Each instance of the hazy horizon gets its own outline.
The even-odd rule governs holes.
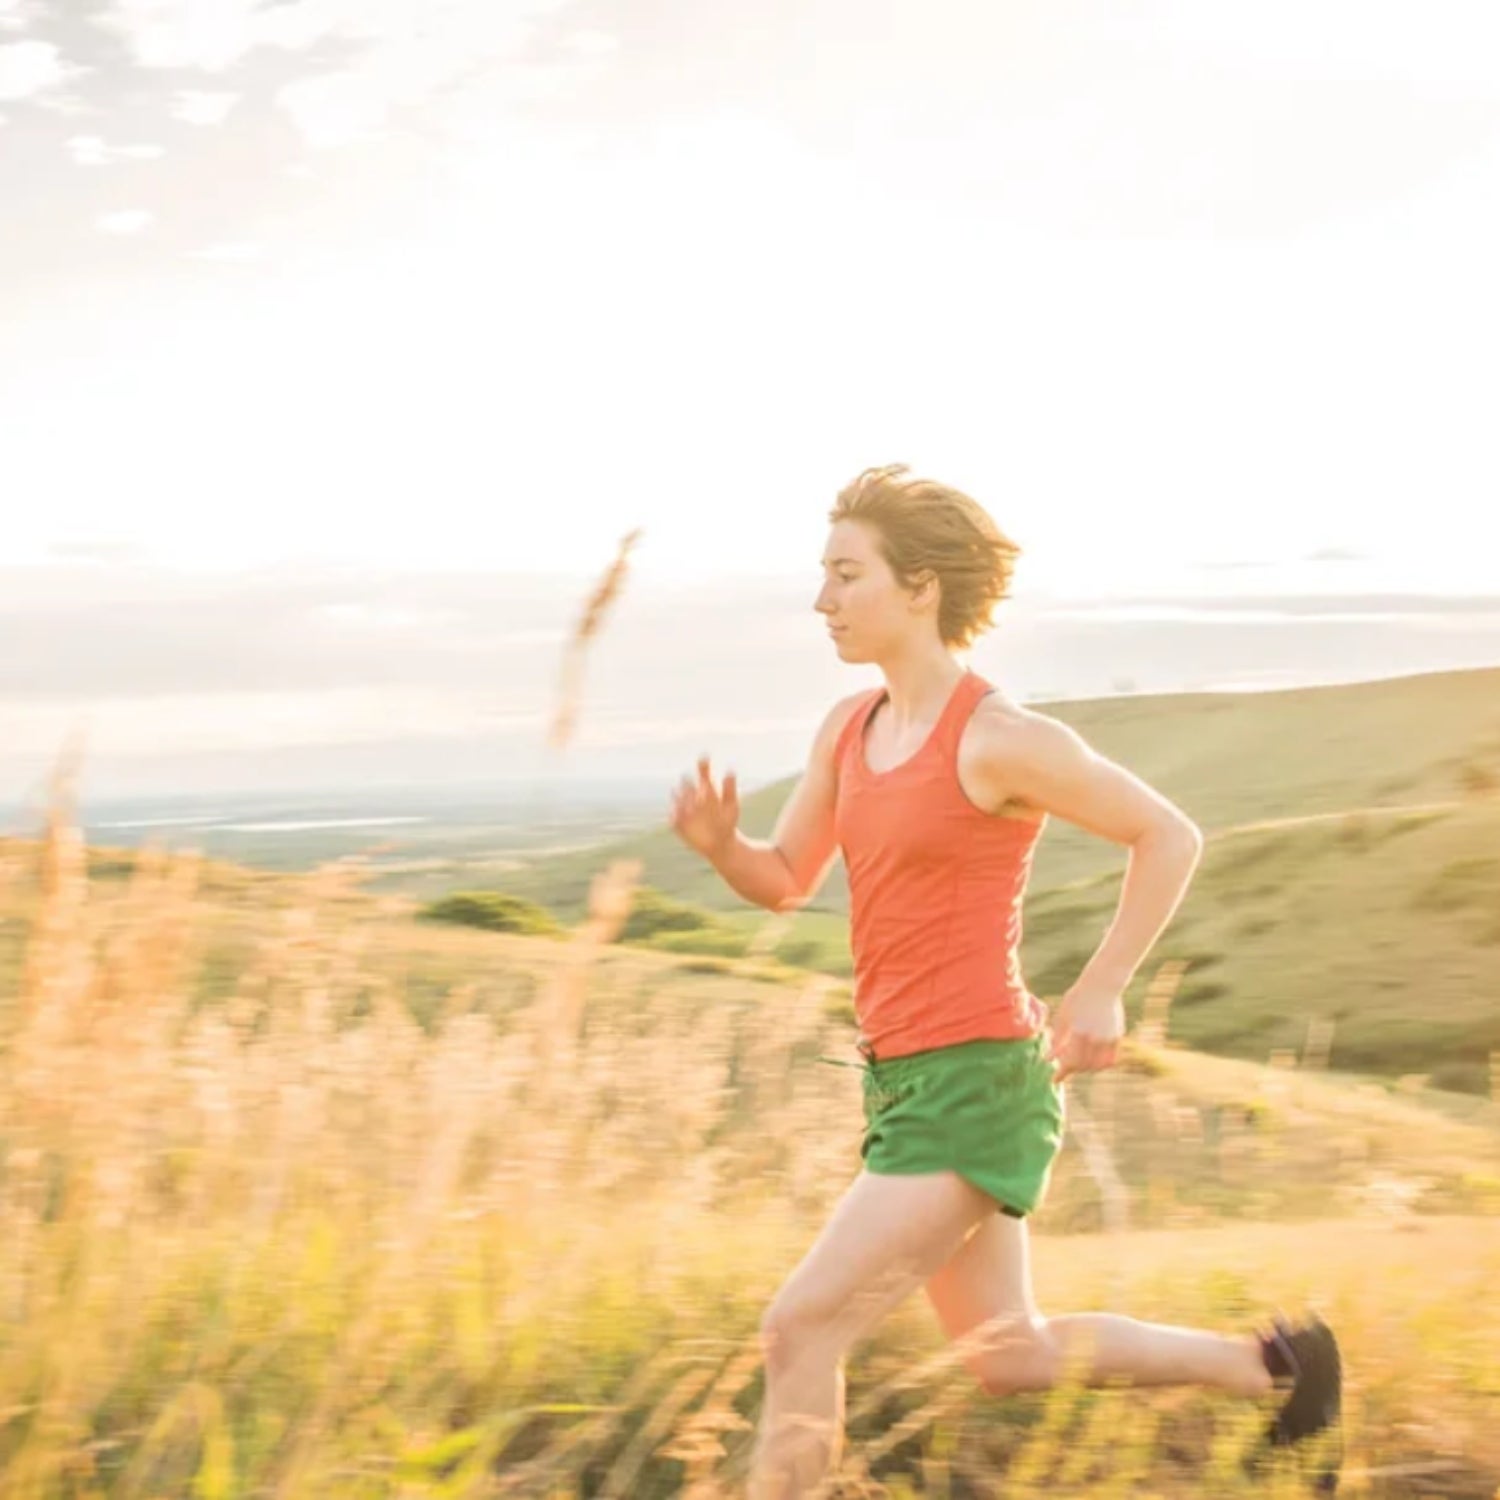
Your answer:
[[[85,730],[85,792],[96,798],[487,782],[525,785],[672,780],[704,749],[751,785],[797,771],[819,717],[838,696],[878,682],[878,668],[840,663],[811,607],[815,589],[783,579],[676,588],[630,579],[587,662],[578,738],[561,754],[544,743],[558,689],[563,651],[586,589],[582,580],[328,570],[218,578],[98,567],[75,571],[71,593],[58,573],[31,597],[0,570],[0,805],[28,797],[75,729]],[[1360,593],[1273,595],[1257,592],[1061,599],[1019,587],[968,660],[1023,701],[1076,699],[1128,692],[1248,691],[1500,664],[1500,594],[1463,597]]]

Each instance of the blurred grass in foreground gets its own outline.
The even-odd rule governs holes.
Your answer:
[[[358,865],[337,865],[276,887],[295,898],[256,909],[242,963],[204,1000],[200,980],[216,920],[199,859],[144,851],[125,879],[90,880],[64,777],[44,840],[8,848],[0,891],[25,932],[14,990],[0,997],[0,1487],[7,1500],[60,1497],[737,1495],[761,1395],[756,1320],[858,1168],[858,1073],[815,1062],[849,1040],[836,980],[822,975],[691,974],[682,959],[610,945],[628,914],[638,868],[618,864],[596,881],[589,916],[564,942],[466,933],[467,976],[414,1014],[399,953],[418,931],[399,904],[360,897]],[[1159,1320],[1240,1329],[1276,1306],[1317,1300],[1344,1336],[1349,1367],[1347,1494],[1493,1496],[1500,1481],[1500,1241],[1493,1125],[1457,1122],[1273,1068],[1226,1079],[1178,1049],[1137,1044],[1126,1067],[1077,1090],[1129,1199],[1129,1230],[1096,1230],[1102,1189],[1070,1140],[1033,1246],[1043,1310],[1107,1308]],[[1263,1415],[1253,1407],[1193,1392],[1077,1391],[996,1401],[978,1393],[915,1298],[849,1357],[849,1454],[830,1495],[1244,1494],[1232,1461]]]

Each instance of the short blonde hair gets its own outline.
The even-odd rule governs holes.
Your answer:
[[[963,492],[933,481],[912,477],[908,465],[896,464],[865,470],[840,491],[828,521],[857,520],[872,527],[878,536],[882,553],[902,587],[912,587],[917,576],[931,570],[940,581],[939,634],[946,647],[962,650],[993,625],[994,609],[1008,596],[1019,547],[1003,533],[981,505]]]

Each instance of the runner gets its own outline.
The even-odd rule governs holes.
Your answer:
[[[1247,1466],[1339,1423],[1342,1367],[1336,1338],[1318,1316],[1294,1326],[1279,1315],[1253,1333],[1216,1333],[1097,1313],[1044,1317],[1032,1296],[1027,1217],[1041,1205],[1065,1128],[1067,1078],[1113,1066],[1125,1028],[1122,993],[1178,907],[1202,853],[1202,834],[1180,809],[1058,720],[1025,708],[959,661],[1008,593],[1018,549],[971,497],[894,465],[865,471],[837,496],[816,600],[841,661],[878,666],[885,685],[843,698],[818,727],[807,768],[766,842],[741,834],[735,774],[717,786],[707,757],[673,789],[671,826],[742,898],[775,911],[795,910],[815,894],[840,851],[846,863],[863,1086],[862,1170],[760,1321],[767,1387],[749,1483],[752,1500],[786,1500],[809,1493],[838,1462],[843,1445],[846,1351],[920,1285],[949,1340],[966,1339],[965,1365],[989,1394],[1045,1390],[1074,1368],[1085,1383],[1196,1384],[1250,1399],[1286,1392]],[[1020,967],[1021,909],[1034,849],[1050,814],[1130,850],[1119,908],[1100,946],[1059,1002],[1056,1016],[1026,987]],[[1314,1476],[1325,1491],[1337,1487],[1337,1458]]]

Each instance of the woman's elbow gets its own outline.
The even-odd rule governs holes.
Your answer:
[[[792,885],[785,891],[762,903],[769,910],[777,914],[792,914],[803,908],[811,898],[812,892]]]
[[[1205,838],[1202,830],[1193,820],[1184,817],[1178,826],[1187,851],[1191,867],[1196,868],[1201,859],[1205,846]]]
[[[1157,846],[1181,850],[1196,864],[1202,853],[1206,838],[1197,823],[1185,814],[1175,810],[1153,821],[1144,837]]]

